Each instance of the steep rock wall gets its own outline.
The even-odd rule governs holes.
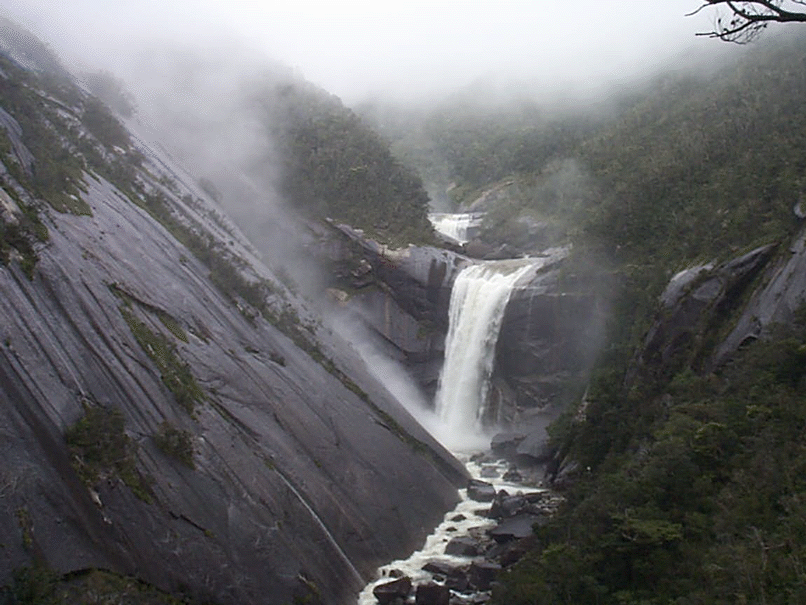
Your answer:
[[[333,269],[332,273],[335,298],[340,305],[354,315],[390,345],[389,349],[409,370],[424,390],[432,395],[435,391],[444,353],[444,341],[447,328],[451,286],[456,275],[470,260],[449,250],[425,246],[411,246],[398,250],[389,249],[364,236],[361,232],[344,225],[332,225],[330,230],[320,231],[312,252]]]
[[[749,341],[766,337],[777,325],[790,323],[806,301],[806,231],[802,230],[788,245],[765,245],[718,265],[711,263],[688,268],[673,277],[660,299],[659,311],[629,369],[626,380],[633,381],[646,374],[673,373],[685,364],[700,372],[717,371],[741,347]]]
[[[517,410],[563,408],[573,385],[583,384],[594,357],[598,353],[607,309],[605,298],[592,284],[564,284],[561,279],[563,260],[559,261],[540,270],[529,282],[517,286],[512,294],[507,308],[497,346],[496,380],[502,391],[512,393],[503,412],[504,418],[513,417],[517,423]]]
[[[10,215],[19,214],[15,199],[37,208],[50,237],[35,244],[36,264],[26,268],[14,250],[0,270],[0,446],[4,461],[0,473],[0,585],[17,569],[36,561],[60,573],[96,567],[136,576],[163,589],[218,603],[288,602],[313,595],[325,603],[349,603],[376,566],[413,549],[457,498],[456,487],[466,479],[463,468],[426,433],[373,377],[350,347],[318,324],[316,317],[278,283],[212,201],[154,149],[138,145],[144,159],[135,178],[162,195],[171,218],[160,220],[112,183],[94,173],[84,172],[76,201],[87,204],[89,215],[56,212],[30,193],[7,169],[12,156],[3,156],[0,171]],[[94,480],[81,480],[90,460],[67,446],[65,435],[90,409],[119,412],[134,470],[104,469]],[[158,446],[164,425],[189,436],[193,454],[192,467]],[[24,129],[5,127],[17,157],[25,155]],[[191,252],[176,233],[192,233],[210,246]],[[245,296],[237,285],[260,284],[261,297]],[[228,273],[223,273],[218,255],[226,254]],[[165,228],[180,222],[183,230]]]

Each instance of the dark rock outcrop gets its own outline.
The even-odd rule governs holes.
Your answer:
[[[502,543],[524,538],[531,536],[533,533],[533,526],[538,523],[545,522],[544,518],[539,516],[525,514],[511,517],[503,521],[489,532],[490,536],[497,542]]]
[[[497,563],[486,560],[477,560],[472,562],[468,571],[468,578],[471,586],[475,589],[481,591],[489,590],[501,571],[501,566]]]
[[[449,605],[451,596],[450,589],[446,586],[433,583],[425,583],[417,586],[415,593],[415,605]]]
[[[380,605],[386,605],[401,600],[405,600],[411,591],[412,583],[409,577],[405,576],[392,581],[376,586],[373,590],[373,594]]]
[[[603,326],[607,308],[605,299],[595,284],[577,283],[560,279],[565,255],[554,253],[550,261],[527,282],[518,284],[511,294],[502,325],[497,347],[493,387],[498,394],[499,418],[505,421],[518,419],[515,410],[534,408],[543,409],[555,404],[562,405],[563,391],[575,382],[583,382],[601,342]]]
[[[448,312],[452,282],[458,272],[469,261],[464,257],[449,250],[425,246],[411,246],[401,249],[390,249],[364,236],[362,232],[345,225],[331,224],[331,230],[314,227],[317,237],[312,243],[311,253],[330,266],[333,279],[330,285],[344,293],[338,305],[358,318],[394,349],[394,355],[401,360],[424,389],[432,395],[435,391],[444,353],[444,341],[447,330]]]
[[[699,265],[682,271],[673,277],[660,299],[660,310],[626,376],[629,383],[648,373],[657,374],[661,372],[669,375],[684,364],[690,364],[696,371],[705,372],[713,370],[728,361],[736,350],[749,341],[765,337],[776,325],[789,323],[806,301],[806,231],[802,231],[785,251],[779,252],[775,245],[766,245],[716,266],[712,264]]]
[[[778,323],[786,324],[792,320],[798,310],[803,308],[806,298],[806,231],[802,231],[794,240],[785,253],[778,257],[770,265],[765,274],[762,286],[754,292],[731,331],[714,353],[713,364],[718,365],[727,360],[732,353],[748,340],[762,337]]]
[[[490,447],[492,453],[506,459],[513,460],[516,456],[519,445],[526,439],[526,434],[519,432],[502,432],[495,435],[491,440]]]
[[[524,450],[509,457],[534,463],[544,458],[545,427],[564,407],[576,387],[583,383],[599,345],[607,304],[599,285],[580,279],[560,279],[567,250],[558,248],[545,251],[546,263],[516,286],[507,306],[499,337],[487,411],[486,422],[516,427],[525,437],[532,436]],[[331,233],[322,232],[315,249],[328,249],[327,260],[333,265],[339,306],[348,309],[393,348],[393,353],[405,364],[429,396],[435,393],[444,353],[444,341],[448,326],[448,309],[453,281],[461,269],[474,261],[448,250],[411,246],[402,250],[389,250],[347,226],[333,224]],[[515,251],[502,251],[502,257],[511,257]]]
[[[463,536],[451,539],[445,547],[445,554],[455,556],[473,557],[479,555],[477,543],[473,539]]]
[[[690,363],[700,370],[707,370],[711,364],[710,340],[741,306],[748,289],[763,270],[775,250],[774,246],[766,245],[715,267],[709,264],[689,268],[674,276],[661,297],[661,310],[645,337],[644,343],[630,367],[626,380],[631,383],[644,373],[657,374],[661,372],[670,375],[684,363]],[[717,359],[723,358],[728,351],[735,350],[744,338],[758,335],[758,330],[747,330],[751,320],[739,321],[742,327],[733,334],[743,334],[741,338],[730,336],[717,355]],[[752,318],[757,311],[748,306],[744,318]]]

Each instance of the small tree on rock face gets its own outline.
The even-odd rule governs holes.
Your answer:
[[[712,31],[698,34],[723,40],[742,44],[754,40],[771,23],[806,23],[806,0],[746,0],[742,1],[724,0],[706,0],[692,15],[704,9],[715,6],[726,10],[727,14],[721,11],[717,15]]]

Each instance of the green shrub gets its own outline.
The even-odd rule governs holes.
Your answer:
[[[175,427],[165,420],[160,426],[158,432],[154,437],[156,445],[166,454],[178,460],[190,468],[195,469],[194,452],[191,434],[187,431]]]
[[[164,335],[153,331],[144,323],[136,318],[132,310],[124,305],[120,307],[120,311],[136,339],[146,353],[158,367],[162,381],[174,396],[177,403],[190,414],[194,413],[196,404],[202,402],[206,399],[205,393],[192,374],[188,365],[178,356],[175,345]]]
[[[151,499],[147,485],[136,468],[135,454],[137,445],[125,434],[123,416],[119,409],[90,405],[85,405],[85,415],[66,430],[65,437],[71,456],[71,462],[79,476],[86,485],[91,487],[104,480],[113,479],[120,479],[140,498],[149,503]]]

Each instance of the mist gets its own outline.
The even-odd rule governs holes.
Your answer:
[[[258,3],[244,1],[182,0],[159,2],[76,0],[57,4],[40,0],[10,0],[1,12],[48,42],[76,75],[105,69],[121,79],[134,99],[138,114],[129,126],[152,143],[158,141],[194,175],[213,183],[221,195],[214,196],[262,253],[271,267],[290,273],[305,292],[315,292],[327,279],[313,263],[304,261],[299,242],[300,230],[284,206],[278,155],[266,106],[271,87],[281,81],[306,80],[339,97],[347,106],[401,107],[414,112],[459,102],[492,111],[526,101],[523,121],[533,118],[529,111],[566,111],[569,105],[595,106],[600,113],[607,103],[667,70],[717,64],[714,58],[726,53],[726,46],[694,35],[710,29],[713,16],[705,12],[686,17],[700,2],[581,1],[577,2],[514,0],[502,2],[414,1],[373,3],[354,0],[336,3],[306,1]],[[340,326],[382,380],[439,439],[439,424],[403,369],[385,357],[368,333],[345,323]],[[547,197],[584,197],[588,177],[572,156],[547,167]],[[444,194],[449,178],[445,169],[431,178],[420,171],[433,200]]]
[[[9,0],[4,9],[5,14],[44,38],[72,65],[101,67],[123,76],[134,89],[146,86],[150,70],[132,69],[144,48],[168,53],[176,42],[226,55],[228,46],[253,49],[255,55],[270,58],[302,73],[306,78],[338,96],[349,106],[379,94],[410,101],[438,98],[480,80],[495,80],[536,92],[559,91],[577,95],[600,89],[605,83],[626,82],[648,72],[671,66],[692,55],[720,53],[720,45],[694,34],[709,30],[715,15],[706,11],[686,17],[701,4],[696,0],[656,2],[583,0],[576,2],[513,0],[493,3],[476,0],[429,2],[422,0],[375,3],[359,0],[332,3],[316,1],[256,3],[246,1],[184,0],[157,2],[82,0],[54,3],[43,0]]]
[[[394,351],[376,334],[371,331],[360,319],[343,310],[335,308],[328,312],[329,322],[333,329],[349,342],[367,364],[367,368],[425,429],[450,451],[455,453],[466,452],[471,453],[484,450],[489,443],[494,429],[460,433],[453,431],[434,410],[428,399],[404,365],[396,359]]]

